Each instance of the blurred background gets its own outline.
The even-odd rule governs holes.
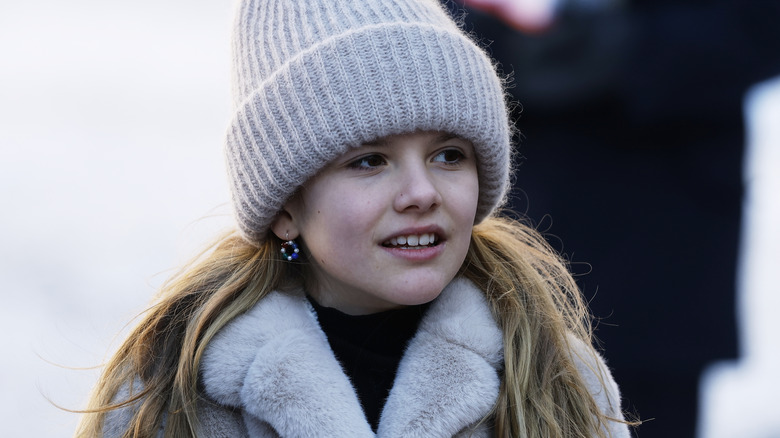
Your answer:
[[[780,305],[775,272],[780,265],[780,172],[780,5],[776,0],[691,1],[681,0],[475,0],[447,5],[490,50],[505,73],[513,76],[520,149],[512,206],[535,222],[568,258],[598,320],[597,334],[624,395],[625,408],[648,421],[636,432],[639,437],[780,437],[780,420],[773,400],[780,389],[780,324],[774,312]],[[0,397],[3,436],[70,436],[78,417],[56,407],[81,408],[103,360],[126,331],[126,324],[145,307],[161,282],[219,230],[232,225],[220,144],[229,119],[229,59],[230,1],[178,0],[52,1],[0,3],[0,279],[2,283]]]
[[[0,437],[68,437],[74,432],[77,416],[54,407],[81,409],[98,374],[96,369],[77,370],[102,364],[109,350],[116,347],[129,321],[146,307],[158,286],[220,229],[231,224],[221,145],[230,115],[229,80],[229,34],[232,11],[230,1],[178,0],[57,1],[45,0],[33,2],[7,1],[0,3],[0,257],[0,280],[3,299],[0,308],[0,418]]]
[[[624,407],[646,421],[638,431],[640,437],[693,437],[697,434],[708,437],[780,437],[780,425],[766,389],[779,380],[771,374],[761,375],[751,354],[764,358],[765,369],[780,369],[780,361],[773,361],[756,350],[780,355],[779,328],[771,314],[752,313],[778,304],[778,288],[770,274],[780,266],[778,188],[766,189],[777,173],[767,163],[778,165],[780,113],[768,108],[767,86],[753,91],[755,84],[780,76],[780,2],[758,0],[465,0],[466,27],[480,37],[515,84],[511,91],[519,104],[514,114],[520,132],[513,208],[525,213],[549,234],[550,243],[567,255],[596,317],[596,332],[624,396]],[[750,357],[751,372],[732,374],[727,361],[745,371]],[[770,301],[747,301],[736,293],[759,295]],[[449,5],[456,16],[465,13],[461,3]],[[736,302],[744,304],[737,320]]]

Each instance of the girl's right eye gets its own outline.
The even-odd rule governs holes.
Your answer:
[[[363,156],[349,163],[347,167],[354,169],[363,170],[371,170],[377,167],[382,166],[386,164],[386,160],[381,155],[375,154]]]

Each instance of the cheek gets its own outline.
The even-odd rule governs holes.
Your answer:
[[[353,235],[370,230],[376,222],[377,218],[381,216],[381,210],[379,207],[379,201],[376,197],[368,196],[361,196],[361,193],[352,193],[351,195],[344,197],[334,202],[328,202],[319,212],[328,230],[341,235]],[[337,193],[346,193],[342,191]]]
[[[457,217],[457,220],[463,224],[473,225],[474,220],[478,204],[479,190],[476,174],[459,184],[454,184],[449,187],[448,200],[452,214]]]
[[[317,198],[313,196],[307,203],[308,212],[305,226],[302,232],[302,237],[307,243],[311,252],[317,257],[350,257],[360,246],[371,242],[371,230],[377,216],[376,211],[377,202],[373,199],[357,196],[342,197],[322,196]],[[343,193],[345,192],[336,190],[330,193]]]

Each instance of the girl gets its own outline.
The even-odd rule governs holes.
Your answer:
[[[511,135],[503,86],[490,59],[459,29],[435,0],[241,0],[233,39],[235,112],[225,146],[238,232],[227,235],[164,286],[159,299],[107,365],[76,436],[139,437],[323,437],[372,436],[627,437],[617,387],[591,343],[588,314],[569,272],[537,232],[518,222],[496,216],[508,188]]]

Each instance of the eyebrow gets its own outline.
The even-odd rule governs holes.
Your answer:
[[[460,139],[461,137],[455,134],[444,132],[434,138],[428,143],[433,144],[442,143],[453,139]],[[387,146],[388,143],[385,138],[381,138],[376,140],[363,143],[362,146],[376,146],[380,147]]]
[[[452,139],[460,139],[461,137],[455,134],[444,132],[446,133],[441,133],[438,137],[433,140],[433,143],[440,143],[448,141]]]

